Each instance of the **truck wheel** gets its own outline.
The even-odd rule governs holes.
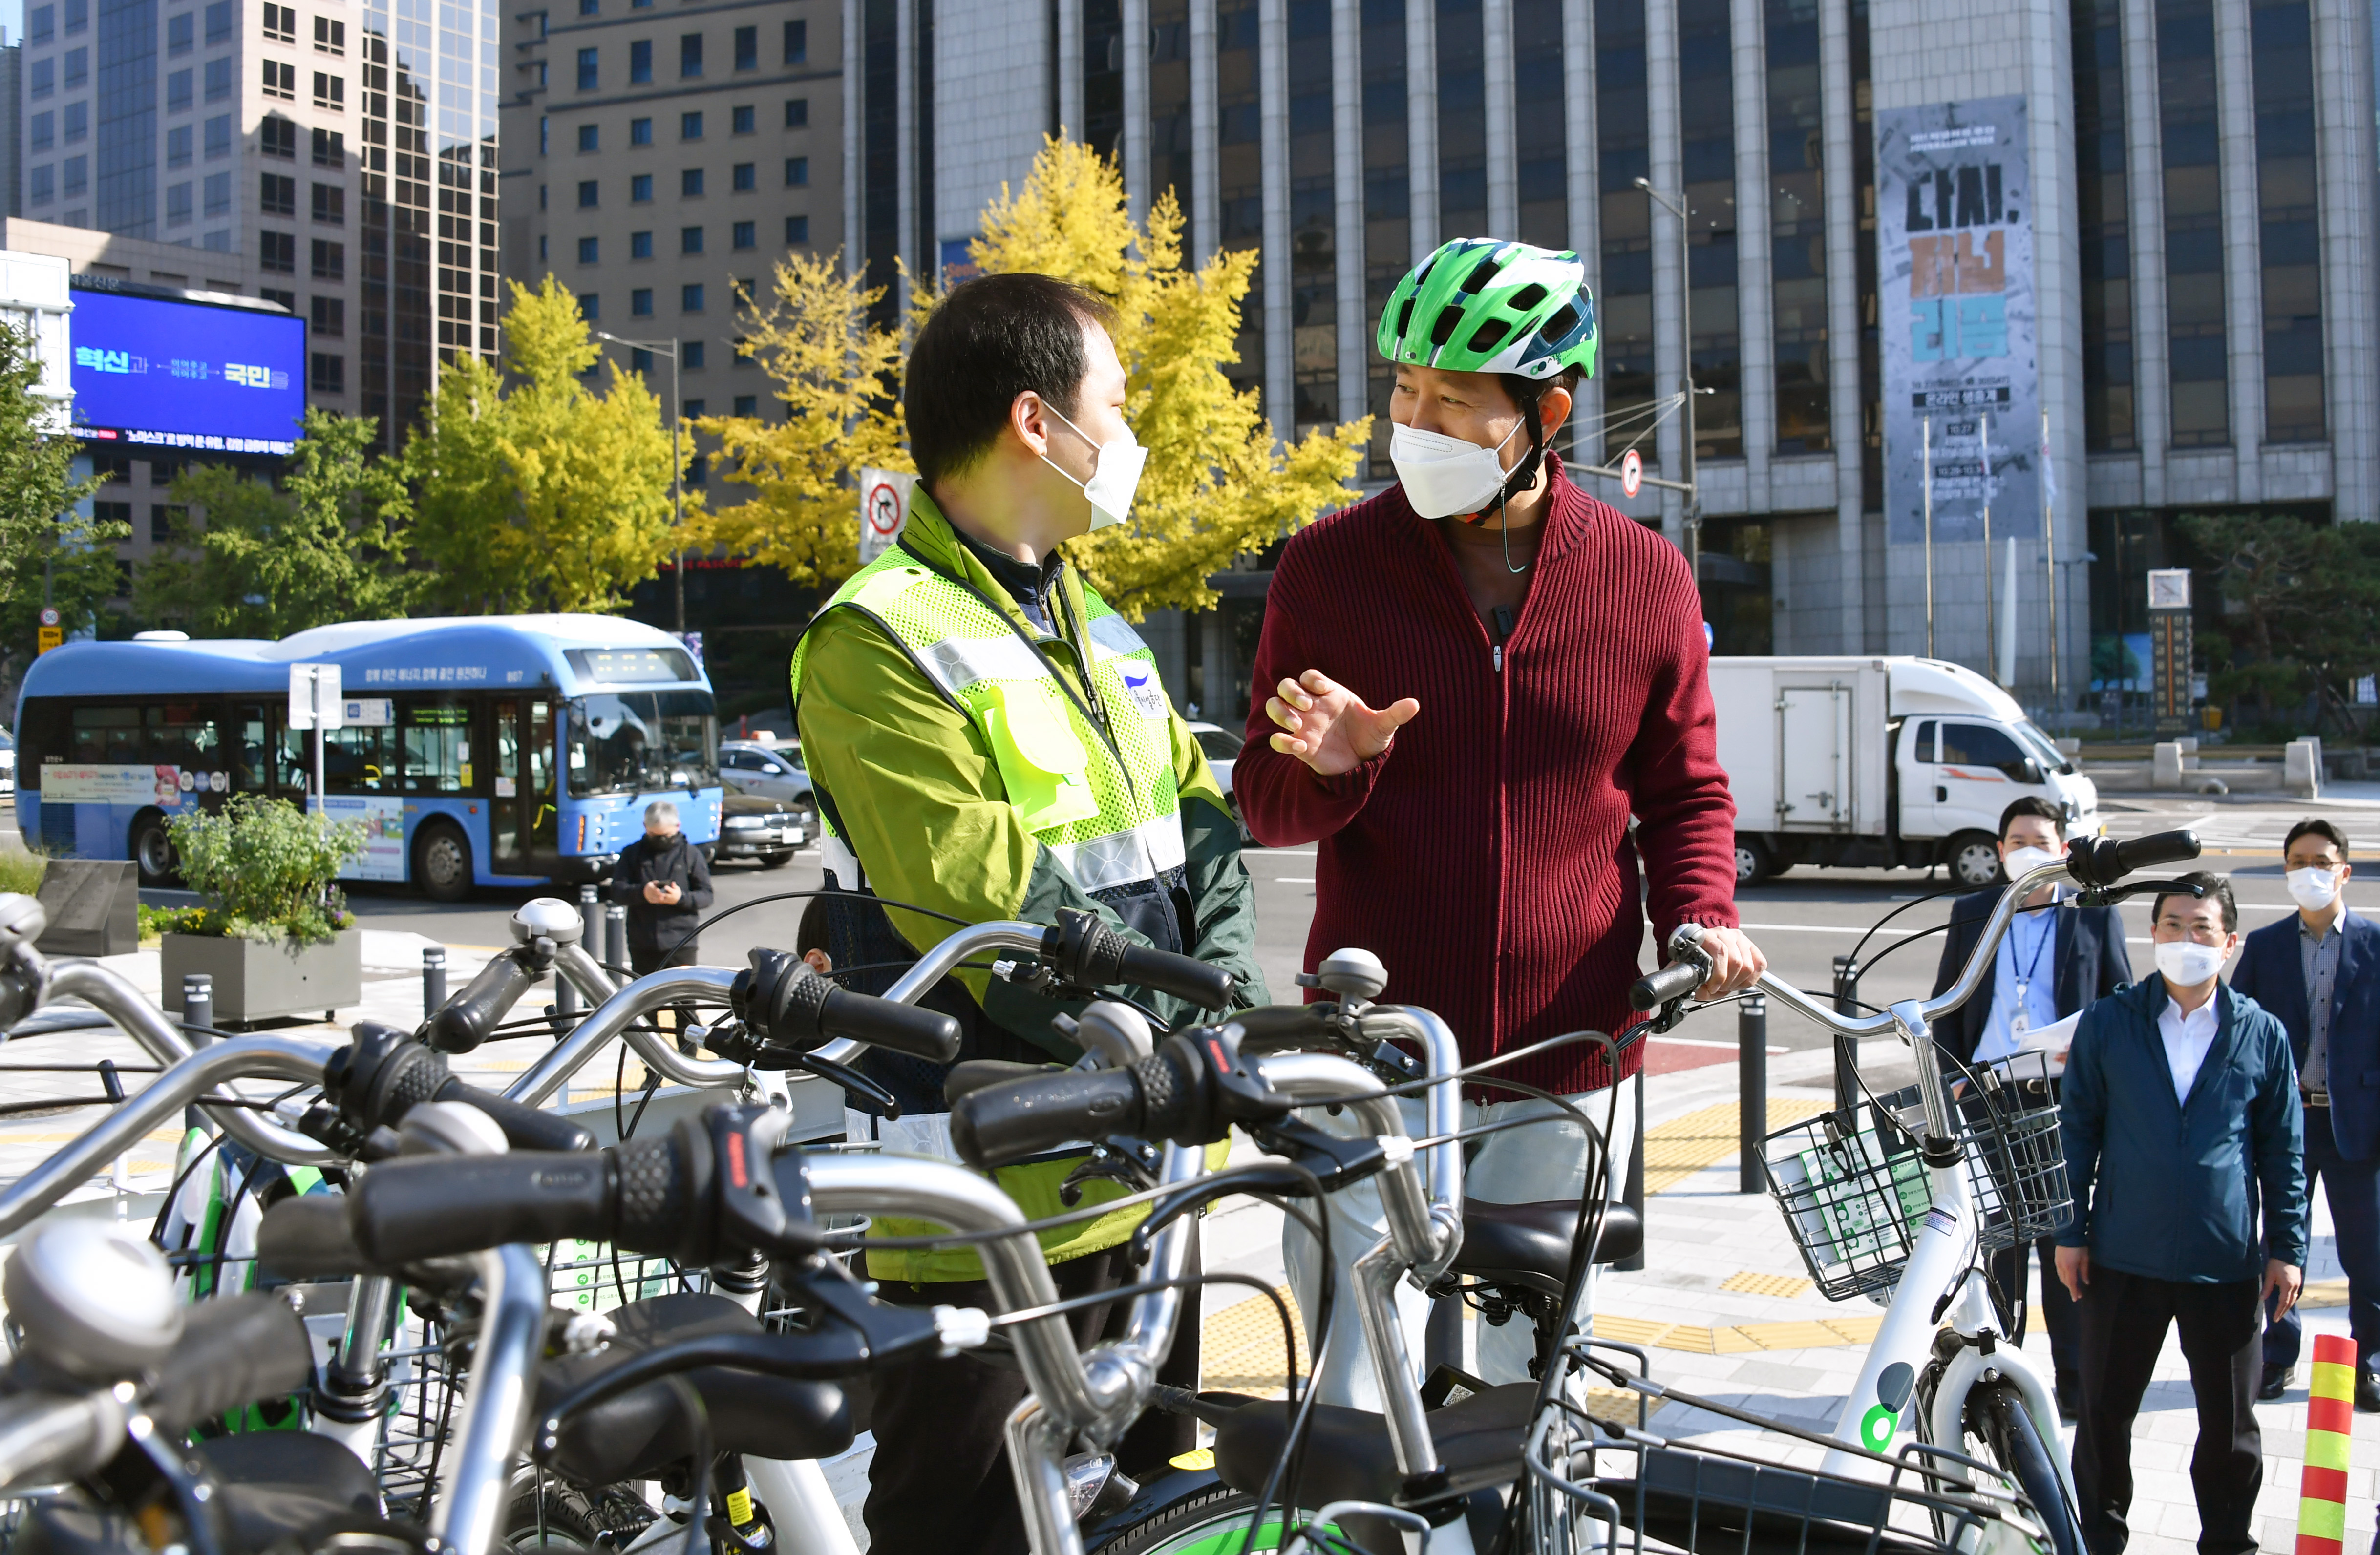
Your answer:
[[[1737,886],[1741,888],[1760,882],[1767,878],[1773,871],[1772,858],[1768,849],[1755,837],[1740,836],[1735,840],[1734,850]]]
[[[1951,874],[1958,883],[1972,890],[1981,890],[2001,882],[2000,862],[1997,846],[1992,838],[1982,832],[1966,832],[1955,835],[1948,845],[1947,854]]]

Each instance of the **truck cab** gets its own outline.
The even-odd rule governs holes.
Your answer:
[[[1996,844],[1999,816],[2010,800],[2033,793],[2058,804],[2070,838],[2098,831],[2096,789],[2004,689],[1975,672],[1948,662],[1912,657],[1714,658],[1710,664],[1720,757],[1737,800],[1736,853],[1740,885],[1799,865],[1902,868],[1948,866],[1956,883],[1980,889],[1999,878]]]

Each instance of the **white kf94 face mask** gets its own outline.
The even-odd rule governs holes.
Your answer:
[[[2287,892],[2300,906],[2309,911],[2318,912],[2329,906],[2338,893],[2338,876],[2334,870],[2320,867],[2288,870],[2285,879]]]
[[[1122,438],[1104,444],[1097,443],[1075,423],[1045,401],[1045,407],[1096,449],[1094,473],[1088,482],[1078,480],[1042,454],[1043,462],[1083,489],[1092,506],[1091,530],[1125,523],[1148,453],[1127,426]]]
[[[2155,947],[2155,960],[2160,973],[2176,985],[2190,988],[2203,983],[2218,973],[2228,955],[2223,947],[2204,945],[2190,941],[2158,942]]]
[[[1452,436],[1401,425],[1392,426],[1390,453],[1409,505],[1417,516],[1431,519],[1477,513],[1490,503],[1508,477],[1500,454],[1520,429],[1518,420],[1502,443],[1489,449]]]
[[[2038,868],[2059,861],[2063,857],[2062,854],[2034,846],[2024,846],[2013,850],[2004,858],[2003,867],[2008,879],[2012,881]]]

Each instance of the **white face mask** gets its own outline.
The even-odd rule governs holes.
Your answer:
[[[1083,489],[1092,506],[1091,530],[1125,523],[1148,453],[1127,426],[1120,439],[1104,444],[1096,443],[1075,423],[1044,401],[1045,407],[1096,449],[1094,473],[1088,482],[1080,481],[1042,454],[1043,461]]]
[[[2034,846],[2022,846],[2011,851],[2004,856],[2003,867],[2008,879],[2012,881],[2034,869],[2062,860],[2062,854]]]
[[[2222,947],[2203,945],[2193,941],[2161,942],[2154,948],[2159,972],[2171,982],[2180,987],[2192,987],[2202,984],[2218,973],[2227,957],[2227,953]]]
[[[2339,888],[2336,872],[2330,869],[2308,868],[2288,870],[2285,880],[2287,891],[2301,908],[2318,912],[2329,906],[2336,898]]]
[[[1501,443],[1490,449],[1448,435],[1402,425],[1392,425],[1390,454],[1409,505],[1417,516],[1432,519],[1480,512],[1493,499],[1508,477],[1500,454],[1520,429],[1518,420]]]

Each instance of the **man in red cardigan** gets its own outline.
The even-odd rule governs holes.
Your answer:
[[[1595,309],[1576,254],[1460,238],[1442,247],[1399,285],[1381,320],[1378,348],[1396,367],[1390,451],[1400,485],[1318,522],[1290,540],[1275,571],[1256,663],[1247,742],[1233,778],[1246,824],[1267,846],[1318,842],[1317,904],[1305,964],[1345,945],[1374,951],[1390,973],[1384,999],[1434,1010],[1460,1037],[1466,1064],[1585,1028],[1619,1035],[1633,1019],[1625,992],[1640,972],[1645,902],[1659,943],[1682,922],[1703,924],[1716,967],[1699,992],[1706,1001],[1750,987],[1766,960],[1735,926],[1733,802],[1717,757],[1701,603],[1682,555],[1661,536],[1579,491],[1546,446],[1571,412],[1572,386],[1595,365]],[[1576,1201],[1592,1153],[1577,1125],[1543,1102],[1475,1089],[1465,1126],[1522,1109],[1550,1114],[1547,1124],[1488,1136],[1475,1147],[1466,1191],[1488,1202]],[[1622,1051],[1619,1088],[1597,1050],[1577,1043],[1502,1065],[1494,1075],[1576,1099],[1598,1124],[1618,1100],[1610,1168],[1618,1182],[1632,1145],[1640,1042]],[[1481,1330],[1480,1371],[1493,1382],[1526,1378],[1526,1325]],[[1291,1271],[1314,1275],[1311,1251],[1291,1239]]]

